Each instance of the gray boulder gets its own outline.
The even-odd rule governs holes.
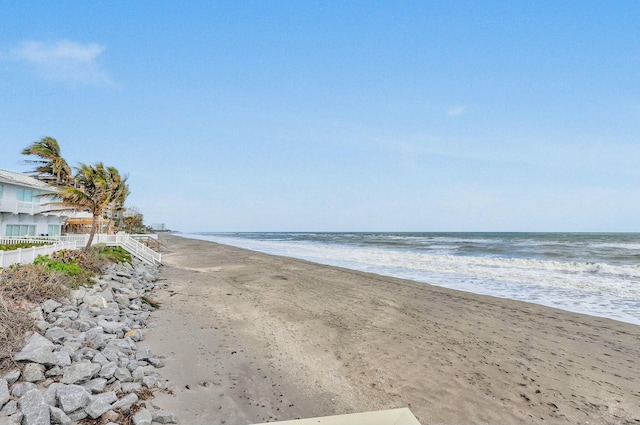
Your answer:
[[[21,397],[19,403],[20,410],[24,416],[22,422],[25,425],[50,425],[50,412],[49,405],[44,400],[43,396],[39,390],[34,388]]]
[[[14,355],[14,359],[17,361],[29,361],[46,365],[57,366],[67,366],[71,364],[71,360],[68,353],[62,352],[53,352],[55,345],[50,341],[44,337],[35,332],[31,334],[22,350]]]
[[[173,424],[177,423],[177,420],[175,416],[171,413],[161,411],[157,411],[152,413],[152,416],[153,422],[164,424]]]
[[[46,338],[55,343],[59,343],[64,341],[67,338],[71,336],[65,329],[55,326],[57,327],[51,327],[46,330],[45,335]]]
[[[97,375],[100,370],[100,366],[92,363],[88,361],[80,361],[82,362],[75,363],[65,369],[62,377],[61,382],[65,384],[76,384],[88,381],[96,375]]]
[[[103,392],[107,384],[107,379],[103,378],[94,378],[82,384],[83,387],[88,391],[93,394],[97,394]]]
[[[11,394],[14,396],[19,398],[26,394],[29,391],[38,387],[34,383],[28,382],[16,382],[11,388]]]
[[[50,412],[50,418],[51,424],[62,425],[70,425],[72,422],[68,415],[62,410],[56,407],[49,406]]]
[[[2,408],[9,400],[10,399],[10,395],[8,387],[8,383],[6,379],[0,379],[0,408]]]
[[[130,393],[118,400],[111,405],[113,410],[121,409],[126,412],[130,410],[130,409],[135,403],[139,401],[138,396],[134,393]]]
[[[11,385],[17,381],[20,377],[21,373],[19,369],[13,369],[2,376],[2,379],[4,379],[7,381],[8,385]]]
[[[115,392],[109,392],[95,395],[89,405],[85,408],[85,412],[92,418],[95,419],[99,417],[103,414],[112,409],[112,403],[116,402],[118,399]]]
[[[0,410],[0,417],[4,417],[13,415],[16,413],[18,409],[18,405],[16,400],[9,400]]]
[[[66,413],[74,412],[87,406],[91,399],[90,393],[83,387],[79,385],[66,385],[57,388],[57,399],[62,410]]]
[[[42,303],[42,310],[46,313],[50,314],[58,308],[62,306],[62,304],[52,299],[48,299]]]
[[[133,424],[136,425],[151,425],[151,423],[153,419],[151,413],[146,408],[142,408],[142,409],[135,413],[133,417]]]
[[[44,370],[45,372],[45,366],[38,363],[27,363],[24,367],[22,374],[24,381],[29,382],[36,382],[41,381],[45,379]]]

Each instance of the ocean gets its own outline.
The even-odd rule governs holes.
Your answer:
[[[570,311],[608,318],[640,325],[640,234],[636,233],[393,233],[389,232],[353,233],[292,232],[250,233],[203,233],[181,234],[186,237],[212,241],[266,253],[303,259],[319,263],[407,279],[459,290],[534,303]]]

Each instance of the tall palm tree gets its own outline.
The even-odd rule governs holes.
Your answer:
[[[128,183],[126,183],[127,177],[122,177],[115,167],[107,167],[101,162],[94,165],[81,164],[77,167],[73,185],[61,186],[57,195],[58,201],[48,203],[54,207],[53,211],[89,211],[92,215],[92,225],[85,251],[91,246],[98,226],[99,219],[104,215],[109,213],[119,203],[123,204],[129,193]]]
[[[42,177],[51,183],[57,186],[68,185],[73,179],[72,170],[62,156],[57,140],[51,137],[43,137],[41,140],[37,141],[22,151],[22,155],[30,155],[38,157],[40,159],[29,160],[25,160],[26,163],[30,163],[35,165],[33,172]]]

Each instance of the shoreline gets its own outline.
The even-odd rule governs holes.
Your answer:
[[[183,424],[213,423],[243,424],[408,407],[422,423],[622,423],[640,418],[640,394],[633,383],[640,382],[640,326],[521,302],[463,292],[425,284],[329,266],[172,235],[160,235],[167,248],[161,275],[169,287],[156,295],[163,307],[152,314],[154,325],[143,344],[166,357],[166,367],[160,371],[174,394],[158,393],[153,403],[175,414]]]
[[[396,244],[391,240],[401,233],[360,233],[369,236],[357,240],[323,241],[324,237],[335,233],[304,233],[305,239],[287,238],[292,233],[266,232],[257,235],[282,235],[274,239],[279,242],[271,243],[270,237],[229,237],[224,234],[176,234],[185,237],[214,242],[274,255],[301,259],[326,265],[373,273],[477,294],[526,302],[578,313],[640,325],[637,296],[637,289],[633,284],[639,277],[636,263],[609,263],[604,252],[592,252],[590,257],[567,255],[564,247],[558,251],[545,251],[543,256],[536,247],[577,243],[555,240],[567,233],[540,233],[554,237],[536,241],[535,233],[450,232],[406,233],[417,238],[434,238],[428,249],[434,247],[438,254],[422,251],[428,247],[420,243]],[[456,244],[462,241],[477,245],[474,254],[454,254]],[[617,233],[605,233],[587,243],[597,245]],[[509,249],[514,249],[523,255],[508,255]],[[612,268],[604,277],[598,271],[601,267],[605,270]],[[490,247],[496,244],[505,245],[496,251]],[[347,250],[341,256],[334,255],[341,250]],[[449,238],[460,238],[458,242],[450,242]],[[314,241],[307,247],[307,237]],[[575,246],[576,250],[581,252],[582,247]],[[491,239],[496,235],[503,235],[496,239]],[[527,246],[523,252],[520,246]],[[350,232],[346,235],[358,235]],[[559,286],[553,282],[562,282]]]

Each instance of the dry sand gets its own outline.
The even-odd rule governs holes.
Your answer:
[[[640,423],[640,326],[525,303],[466,293],[418,283],[265,254],[166,234],[161,277],[170,285],[156,296],[163,306],[151,315],[155,326],[149,331],[144,344],[167,359],[161,375],[170,383],[173,394],[158,393],[153,404],[176,414],[182,424],[245,424],[404,407],[409,407],[422,424],[495,424]]]

